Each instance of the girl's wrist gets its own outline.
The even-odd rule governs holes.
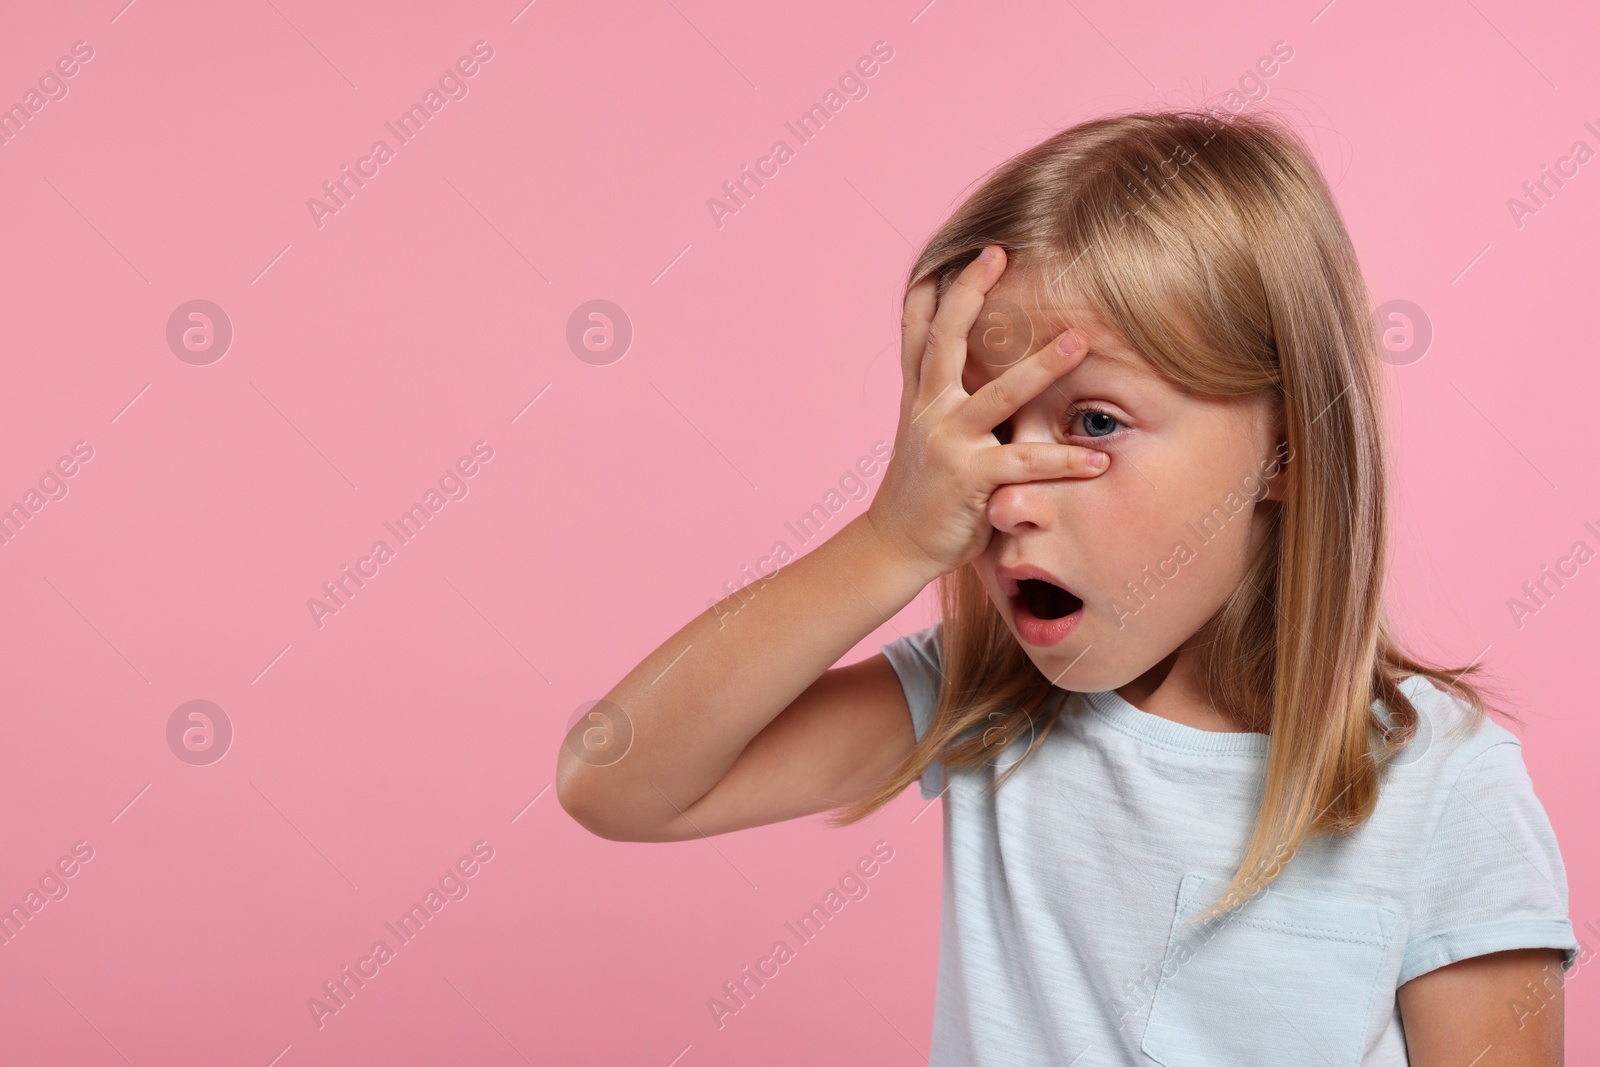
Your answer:
[[[846,530],[850,531],[863,551],[872,556],[873,569],[883,574],[898,585],[915,586],[912,597],[947,572],[903,539],[886,532],[873,518],[870,508],[846,524]]]

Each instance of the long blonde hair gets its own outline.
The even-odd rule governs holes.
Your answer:
[[[1271,735],[1262,800],[1252,838],[1226,890],[1196,921],[1231,910],[1267,887],[1312,833],[1348,834],[1375,810],[1382,768],[1413,739],[1420,715],[1398,683],[1419,674],[1465,700],[1473,729],[1485,714],[1487,687],[1464,680],[1480,666],[1451,669],[1423,663],[1401,651],[1381,601],[1387,553],[1387,470],[1381,382],[1368,296],[1356,254],[1325,180],[1299,137],[1267,113],[1228,115],[1183,109],[1101,117],[1064,130],[999,166],[930,238],[909,273],[906,288],[936,274],[939,294],[987,244],[1002,245],[1014,271],[1037,271],[1052,296],[1070,292],[1182,389],[1211,396],[1271,396],[1281,408],[1290,463],[1280,506],[1261,509],[1271,531],[1236,590],[1193,639],[1207,698],[1252,731]],[[1015,739],[1032,737],[1025,751],[993,784],[997,789],[1044,740],[1060,709],[1061,692],[1037,669],[1009,630],[969,564],[940,578],[942,679],[932,724],[915,748],[878,788],[831,818],[836,827],[861,819],[890,801],[938,759],[947,769],[991,763]],[[1375,699],[1390,712],[1388,726],[1374,713]]]

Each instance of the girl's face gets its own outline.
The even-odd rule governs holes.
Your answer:
[[[1015,362],[1074,326],[1089,339],[1089,355],[994,430],[1000,442],[1055,442],[1095,447],[1112,457],[1100,476],[1002,485],[991,495],[987,515],[996,533],[972,564],[1010,629],[1041,671],[1063,690],[1115,690],[1145,674],[1185,644],[1245,578],[1247,563],[1266,532],[1267,508],[1277,508],[1284,478],[1275,405],[1268,399],[1199,398],[1181,391],[1141,355],[1123,344],[1078,300],[1050,307],[1034,277],[1007,272],[991,290],[970,336],[962,386],[972,394]],[[1069,591],[1064,596],[1009,569],[1030,566]]]

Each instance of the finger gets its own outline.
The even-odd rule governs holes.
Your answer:
[[[929,276],[910,288],[905,295],[902,323],[902,351],[903,393],[915,397],[918,388],[922,355],[926,348],[929,329],[937,304],[937,276]]]
[[[1109,466],[1109,456],[1103,466],[1094,466],[1094,458],[1105,454],[1085,446],[1035,442],[1023,442],[985,447],[975,453],[972,461],[974,471],[988,486],[1070,478],[1085,479],[1101,475]]]
[[[988,245],[980,256],[967,265],[945,292],[930,324],[919,376],[919,410],[943,392],[959,385],[967,356],[967,339],[985,301],[986,294],[1004,271],[1007,256],[999,245]]]
[[[1016,363],[1002,374],[979,389],[963,404],[959,417],[963,426],[974,432],[988,432],[1015,413],[1021,406],[1040,393],[1052,383],[1078,366],[1086,356],[1088,347],[1081,333],[1070,328],[1056,340]]]

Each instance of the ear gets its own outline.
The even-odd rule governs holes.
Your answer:
[[[1285,494],[1289,472],[1288,466],[1293,454],[1286,441],[1279,439],[1273,453],[1263,459],[1261,469],[1263,478],[1267,491],[1261,499],[1281,502]]]
[[[1281,385],[1272,391],[1269,407],[1263,412],[1263,426],[1265,440],[1272,443],[1260,459],[1258,470],[1267,492],[1259,499],[1281,502],[1284,498],[1287,490],[1288,466],[1293,457],[1293,452],[1287,441],[1286,415],[1282,390]]]

